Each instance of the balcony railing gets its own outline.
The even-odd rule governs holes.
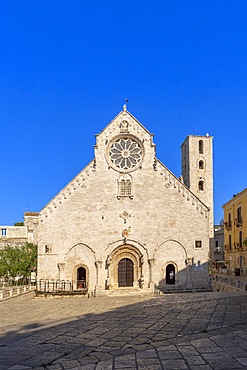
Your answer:
[[[234,225],[237,227],[241,227],[243,223],[243,217],[241,216],[242,217],[235,218],[234,221]]]

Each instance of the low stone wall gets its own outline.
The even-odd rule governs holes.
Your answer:
[[[29,292],[34,292],[35,294],[35,287],[31,285],[27,285],[29,286],[17,286],[2,288],[0,288],[0,301],[6,299],[18,296]]]
[[[230,292],[239,291],[243,291],[247,290],[247,276],[236,276],[231,274],[223,273],[218,272],[211,275],[211,286],[213,291],[226,291]]]
[[[230,292],[243,291],[244,289],[236,287],[236,286],[223,283],[215,281],[212,281],[211,283],[211,287],[214,292],[223,292],[221,291]]]

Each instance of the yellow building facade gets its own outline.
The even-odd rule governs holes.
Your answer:
[[[247,267],[247,188],[241,192],[236,195],[229,201],[223,205],[224,215],[224,236],[225,258],[229,268],[230,269],[235,271],[235,275],[239,275],[246,271]]]

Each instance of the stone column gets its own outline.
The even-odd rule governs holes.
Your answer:
[[[108,256],[106,261],[107,267],[107,278],[105,286],[105,289],[109,289],[111,285],[110,276],[110,267],[112,260],[111,256]]]
[[[153,269],[155,261],[155,259],[151,258],[153,259],[149,259],[148,261],[150,269],[150,277],[149,284],[149,288],[154,289],[154,285],[155,285],[153,281]]]
[[[60,282],[61,280],[65,280],[65,268],[66,264],[64,263],[58,263],[57,265],[59,272],[59,278]]]
[[[144,259],[142,255],[140,258],[140,273],[139,286],[142,290],[143,289],[144,283],[143,269]]]
[[[99,276],[100,278],[100,273],[102,268],[102,264],[103,264],[102,260],[97,260],[96,262],[95,260],[96,272],[96,284],[95,288],[96,292],[100,290],[100,280]]]

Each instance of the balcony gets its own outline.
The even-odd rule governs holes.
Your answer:
[[[232,228],[232,222],[230,221],[226,221],[228,222],[224,222],[225,227],[227,230],[231,230]]]
[[[241,217],[235,218],[234,221],[234,225],[237,227],[241,227],[243,223],[243,219],[242,216]]]

